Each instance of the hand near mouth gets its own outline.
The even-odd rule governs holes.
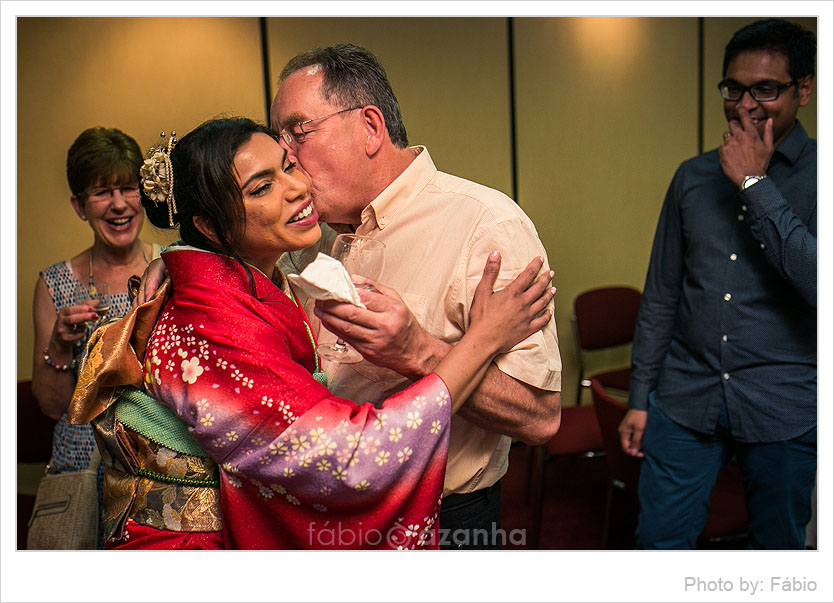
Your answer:
[[[760,176],[765,175],[774,150],[773,137],[773,119],[768,117],[765,123],[763,135],[761,137],[747,109],[738,107],[739,120],[731,120],[728,125],[729,131],[725,132],[723,143],[719,148],[719,157],[724,173],[738,188],[746,176]]]

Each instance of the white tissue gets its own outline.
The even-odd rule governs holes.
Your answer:
[[[332,300],[349,303],[365,309],[365,307],[360,300],[359,295],[347,271],[339,261],[319,252],[315,260],[308,265],[299,275],[291,274],[286,277],[295,285],[303,291],[310,297],[319,300]]]

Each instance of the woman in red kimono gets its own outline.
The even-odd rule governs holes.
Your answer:
[[[171,247],[162,256],[171,280],[155,297],[122,320],[97,331],[72,404],[71,419],[79,423],[93,420],[105,464],[105,530],[112,548],[237,548],[241,549],[360,548],[437,548],[437,512],[444,477],[450,417],[477,386],[493,357],[543,327],[551,316],[546,307],[554,292],[547,273],[535,278],[542,262],[535,260],[508,288],[492,293],[500,259],[495,253],[488,262],[471,309],[469,331],[431,373],[377,407],[336,397],[321,383],[312,331],[283,274],[274,265],[282,253],[313,245],[321,235],[306,176],[295,168],[269,130],[244,118],[209,121],[166,149],[152,149],[142,171],[146,210],[152,224],[179,227],[184,246]]]

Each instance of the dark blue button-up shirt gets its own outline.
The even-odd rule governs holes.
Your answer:
[[[715,433],[721,408],[726,402],[732,437],[743,442],[781,441],[802,435],[816,425],[817,167],[816,144],[798,123],[776,150],[765,179],[741,192],[723,173],[716,149],[681,164],[667,192],[655,237],[632,352],[632,378],[629,407],[646,410],[650,392],[654,391],[657,405],[676,422],[702,433]]]

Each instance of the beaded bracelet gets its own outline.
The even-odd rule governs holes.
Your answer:
[[[75,369],[77,365],[77,360],[74,359],[70,364],[65,364],[63,365],[55,363],[51,358],[48,353],[48,344],[43,350],[43,358],[46,364],[51,367],[57,371],[62,372],[67,372],[71,371]]]

